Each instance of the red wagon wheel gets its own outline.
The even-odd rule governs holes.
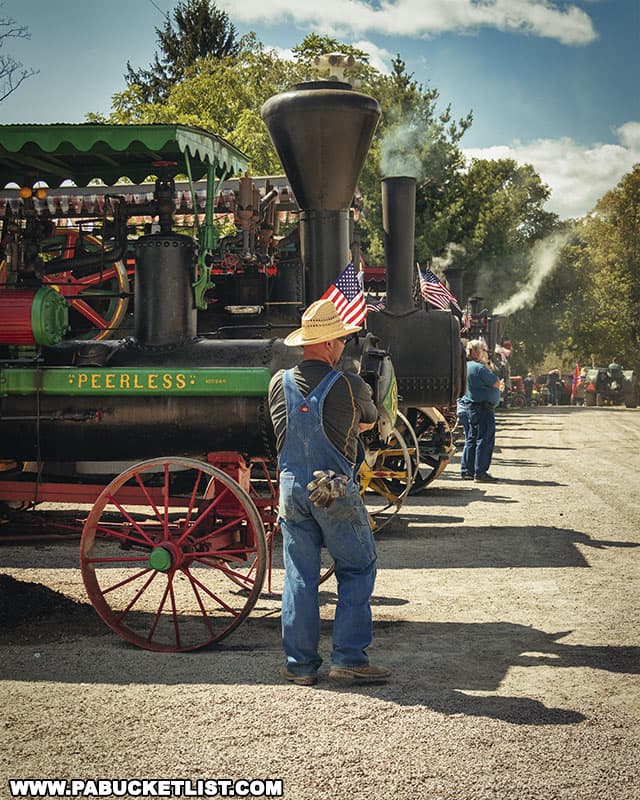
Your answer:
[[[193,458],[156,458],[136,464],[116,477],[100,494],[85,524],[81,542],[81,569],[87,593],[100,617],[122,638],[144,649],[166,652],[190,651],[221,640],[247,618],[261,591],[266,567],[266,545],[262,519],[249,495],[222,470]]]

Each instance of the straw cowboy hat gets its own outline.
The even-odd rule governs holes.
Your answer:
[[[350,324],[345,324],[338,314],[333,302],[328,299],[321,299],[311,304],[302,315],[300,328],[292,332],[285,338],[284,343],[289,346],[302,346],[320,343],[344,337],[361,330],[361,326]]]

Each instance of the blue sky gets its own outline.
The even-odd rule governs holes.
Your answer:
[[[327,33],[367,50],[375,67],[388,71],[391,58],[398,52],[418,81],[439,90],[442,107],[450,103],[456,117],[474,111],[474,124],[461,142],[470,156],[505,157],[532,163],[553,191],[547,207],[564,217],[585,214],[640,158],[640,0],[372,0],[325,0],[314,5],[296,0],[218,0],[240,32],[255,31],[263,43],[285,54],[309,32]],[[175,0],[56,0],[0,0],[0,17],[11,17],[30,28],[31,39],[6,41],[1,51],[40,71],[0,105],[0,122],[81,122],[88,111],[109,112],[112,93],[122,90],[127,59],[136,67],[149,65],[157,46],[155,28],[163,25],[162,13],[173,9]]]

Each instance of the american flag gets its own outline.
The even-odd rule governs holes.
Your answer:
[[[355,269],[352,263],[349,263],[323,295],[320,299],[330,299],[335,305],[339,315],[345,324],[356,325],[361,325],[364,321],[367,312],[363,288],[359,274]]]
[[[368,295],[366,297],[366,305],[367,313],[380,311],[385,309],[387,302],[386,297],[382,296]]]
[[[460,311],[461,310],[455,297],[441,282],[436,275],[432,271],[428,269],[424,272],[418,267],[421,293],[426,302],[438,308],[448,310],[451,303]]]

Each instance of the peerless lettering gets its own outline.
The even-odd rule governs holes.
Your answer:
[[[180,372],[176,373],[165,372],[149,373],[128,372],[124,373],[104,372],[69,372],[68,382],[70,386],[79,390],[110,390],[143,391],[184,390],[191,386],[196,386],[198,376]],[[225,377],[216,378],[208,377],[202,382],[206,385],[224,385],[228,382]]]

